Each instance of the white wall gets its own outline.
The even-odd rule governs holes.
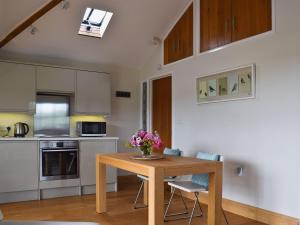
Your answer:
[[[109,131],[108,131],[111,135],[119,137],[120,139],[118,143],[118,152],[130,151],[125,146],[129,139],[136,131],[140,126],[139,121],[139,96],[140,92],[139,79],[139,75],[138,71],[126,68],[116,68],[112,72],[112,88],[113,92],[112,99],[112,117],[107,117],[107,121],[109,126]],[[120,98],[115,96],[115,91],[127,91],[131,92],[131,98]],[[120,170],[119,171],[119,175],[126,175],[130,173]]]
[[[257,39],[245,41],[213,53],[203,55],[165,67],[161,70],[156,69],[161,62],[161,49],[143,69],[141,80],[154,76],[173,72],[173,146],[181,148],[186,155],[194,155],[198,151],[217,152],[225,156],[224,181],[224,197],[247,204],[291,216],[300,218],[300,181],[299,177],[300,165],[300,87],[300,31],[299,26],[300,16],[299,12],[300,6],[300,0],[276,0],[276,32]],[[200,76],[252,63],[257,65],[257,98],[253,100],[247,100],[201,105],[196,105],[195,79]],[[240,165],[245,166],[245,177],[238,177],[235,173],[235,168]]]

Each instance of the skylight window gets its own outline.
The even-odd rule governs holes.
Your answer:
[[[79,31],[79,34],[89,36],[95,37],[102,38],[107,27],[114,13],[105,11],[92,8],[87,8],[84,15]]]

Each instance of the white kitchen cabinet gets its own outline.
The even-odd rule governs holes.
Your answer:
[[[111,83],[110,76],[106,74],[102,73],[83,71],[77,71],[76,94],[75,93],[76,102],[75,109],[75,113],[82,114],[94,114],[107,115],[111,114]]]
[[[35,68],[34,66],[21,64],[12,63],[0,62],[0,112],[24,112],[35,113],[35,96],[36,96]]]
[[[56,92],[63,93],[74,93],[75,91],[75,86],[76,72],[75,70],[59,68],[51,67],[38,66],[36,69],[37,77],[37,90],[40,91]]]
[[[96,164],[95,162],[96,158],[96,154],[113,153],[117,152],[117,141],[115,140],[83,140],[85,141],[80,141],[80,170],[81,184],[82,186],[95,185],[96,183]],[[116,183],[117,181],[117,171],[116,169],[111,167],[107,167],[107,176],[106,174],[107,183]]]
[[[38,176],[39,178],[38,169],[38,141],[0,141],[0,193],[15,192],[23,191],[38,190]]]

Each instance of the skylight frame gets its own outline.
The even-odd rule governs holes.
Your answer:
[[[113,12],[98,9],[89,7],[87,7],[84,14],[80,27],[78,34],[91,37],[102,38],[112,18],[113,14]]]

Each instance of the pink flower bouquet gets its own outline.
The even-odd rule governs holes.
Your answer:
[[[151,155],[154,149],[159,150],[163,148],[163,143],[158,133],[156,132],[153,133],[141,130],[139,130],[131,137],[129,145],[131,147],[138,148],[142,151],[143,155]]]

